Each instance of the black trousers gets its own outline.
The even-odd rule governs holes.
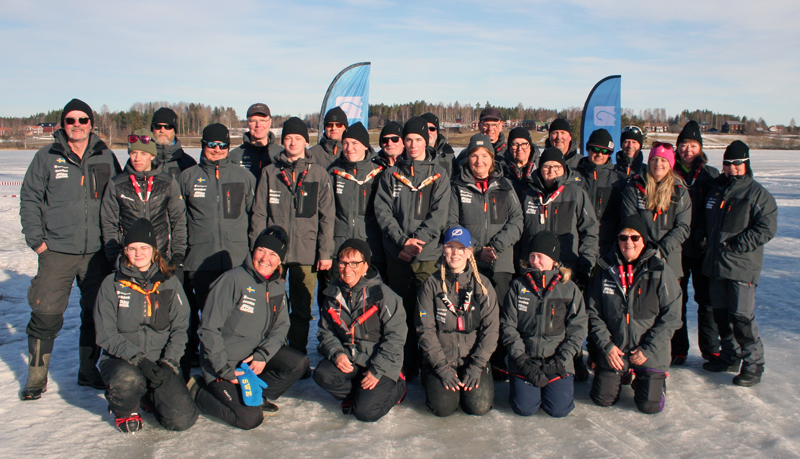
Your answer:
[[[666,400],[665,396],[666,390],[665,382],[667,373],[661,371],[646,369],[634,369],[635,378],[632,384],[634,392],[634,401],[639,411],[644,413],[651,414],[663,411]],[[618,402],[624,373],[610,370],[603,368],[598,368],[595,373],[590,393],[590,397],[595,404],[601,406],[612,406]]]
[[[201,318],[201,314],[210,290],[211,284],[225,271],[195,271],[195,272],[184,272],[184,290],[190,305],[190,313],[188,333],[188,340],[185,353],[181,359],[180,366],[186,382],[190,376],[190,372],[192,365],[192,357],[198,355],[200,342],[198,331]]]
[[[723,279],[711,281],[711,286],[713,293],[712,298],[714,309],[714,316],[719,330],[721,347],[720,358],[727,362],[732,363],[741,357],[743,370],[755,371],[757,365],[764,365],[765,361],[763,344],[760,338],[755,318],[755,296],[756,284],[752,284]]]
[[[430,368],[424,368],[422,375],[422,383],[426,393],[426,406],[435,416],[444,417],[454,414],[460,406],[465,413],[473,415],[484,415],[493,407],[494,391],[494,382],[491,374],[491,370],[488,366],[483,372],[478,387],[470,391],[464,390],[454,391],[446,389],[437,374]],[[457,369],[458,377],[463,379],[466,366]]]
[[[684,254],[682,261],[683,276],[680,280],[680,285],[683,293],[682,306],[682,327],[675,332],[671,341],[672,348],[671,355],[687,355],[690,347],[687,325],[687,302],[689,301],[688,288],[690,275],[695,294],[694,299],[698,305],[697,315],[698,327],[698,344],[701,354],[706,356],[720,352],[720,344],[719,333],[714,318],[709,291],[709,278],[702,274],[703,257],[689,257]]]
[[[513,273],[503,273],[493,272],[491,269],[479,268],[479,273],[484,275],[489,279],[497,295],[498,306],[502,308],[505,297],[508,291],[513,277]],[[505,347],[502,343],[502,337],[498,337],[498,344],[490,359],[490,364],[495,368],[506,369],[507,365],[505,361],[507,356],[507,351]]]
[[[106,385],[105,396],[115,417],[124,417],[139,411],[138,406],[142,403],[151,408],[158,422],[166,429],[176,431],[186,430],[193,426],[199,415],[198,409],[191,397],[183,380],[180,376],[172,372],[168,372],[168,378],[157,388],[151,387],[139,368],[122,359],[106,355],[100,361],[99,365],[102,377]]]
[[[201,413],[219,418],[232,426],[247,430],[253,429],[259,426],[263,420],[263,413],[260,406],[253,407],[245,405],[239,385],[225,380],[212,381],[198,392],[196,402]],[[258,376],[269,385],[263,392],[263,396],[268,399],[277,399],[306,373],[309,367],[309,362],[307,357],[299,351],[284,345],[267,363],[263,371]]]
[[[379,381],[376,387],[370,390],[363,389],[360,384],[366,369],[355,365],[353,371],[349,373],[344,373],[329,360],[325,359],[319,363],[314,372],[313,378],[318,385],[339,400],[352,399],[353,403],[353,412],[356,418],[363,422],[375,422],[387,414],[402,398],[406,390],[406,382],[400,378],[396,381],[384,376]]]

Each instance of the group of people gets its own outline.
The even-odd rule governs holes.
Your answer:
[[[216,123],[203,128],[200,164],[184,152],[176,135],[177,115],[166,107],[155,112],[150,126],[128,136],[129,159],[123,170],[107,145],[93,131],[93,111],[75,98],[65,106],[54,143],[37,151],[22,183],[20,215],[27,244],[39,255],[39,268],[27,295],[32,311],[28,327],[29,369],[21,400],[38,400],[47,389],[48,366],[74,279],[82,293],[78,384],[104,390],[118,429],[133,433],[142,428],[141,410],[148,410],[168,430],[187,430],[202,412],[241,429],[253,429],[279,410],[273,402],[300,379],[310,377],[340,402],[342,411],[366,422],[379,420],[404,398],[408,382],[420,378],[429,411],[440,417],[462,411],[481,416],[493,407],[495,380],[509,380],[511,409],[525,417],[542,410],[557,418],[573,410],[573,386],[594,371],[590,397],[600,407],[616,404],[623,384],[631,384],[639,411],[658,413],[665,407],[667,368],[685,363],[689,348],[686,315],[688,281],[691,276],[698,306],[698,341],[706,370],[738,372],[732,383],[749,387],[761,381],[765,355],[753,314],[764,245],[776,234],[777,208],[774,197],[753,179],[748,146],[736,140],[725,151],[721,174],[706,162],[699,124],[687,122],[674,145],[655,142],[644,162],[642,130],[635,126],[623,127],[615,164],[609,160],[617,147],[606,129],[595,130],[583,147],[573,142],[567,120],[554,119],[541,152],[524,128],[511,129],[506,140],[501,113],[491,107],[480,112],[480,131],[457,156],[431,113],[383,126],[376,153],[361,122],[350,125],[341,107],[326,112],[321,140],[310,149],[307,125],[296,116],[284,121],[279,141],[272,132],[270,108],[260,102],[249,107],[242,145],[233,149],[228,128]],[[319,306],[318,351],[324,359],[311,370],[307,350],[314,295]]]

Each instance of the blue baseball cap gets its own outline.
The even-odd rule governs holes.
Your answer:
[[[460,243],[465,247],[471,247],[472,245],[471,235],[467,229],[462,227],[453,227],[446,231],[445,236],[444,245],[452,241],[456,241]]]

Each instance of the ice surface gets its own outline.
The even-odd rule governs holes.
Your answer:
[[[691,301],[688,316],[692,346],[686,365],[670,370],[666,410],[658,415],[639,414],[632,400],[632,389],[625,387],[617,407],[599,408],[588,399],[589,382],[576,384],[576,408],[566,419],[554,419],[542,413],[526,419],[513,414],[508,403],[508,384],[497,383],[494,409],[481,418],[460,413],[442,420],[427,412],[420,383],[411,383],[407,399],[376,424],[364,424],[340,413],[338,403],[309,379],[300,382],[277,402],[281,411],[253,431],[239,431],[203,415],[190,431],[176,433],[163,430],[149,413],[144,415],[145,429],[135,436],[121,435],[113,426],[102,392],[76,385],[79,314],[77,287],[73,289],[64,325],[53,354],[48,391],[40,401],[20,402],[17,395],[27,375],[27,350],[25,328],[30,315],[26,296],[31,277],[37,272],[36,256],[25,244],[20,231],[19,198],[0,198],[0,320],[4,325],[0,333],[0,457],[234,457],[554,457],[800,457],[800,385],[794,383],[800,364],[800,330],[798,266],[800,255],[800,151],[752,151],[752,163],[758,180],[774,194],[779,204],[779,230],[776,239],[767,245],[765,267],[757,294],[757,319],[766,350],[767,366],[762,383],[750,389],[731,385],[732,373],[713,374],[703,371],[696,343],[696,307]],[[34,153],[30,151],[0,151],[0,181],[20,182]],[[320,360],[312,335],[308,353],[313,367]],[[18,194],[19,186],[0,185],[0,196]],[[721,167],[721,151],[710,152],[711,165]],[[127,155],[118,153],[123,165]]]

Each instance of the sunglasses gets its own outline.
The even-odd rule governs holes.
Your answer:
[[[207,147],[212,149],[218,147],[223,150],[228,148],[230,143],[218,141],[210,141],[212,142],[203,141],[203,142]]]
[[[632,125],[631,126],[627,126],[622,129],[621,133],[633,132],[636,134],[642,134],[642,132],[640,128],[636,126]]]
[[[643,237],[640,235],[619,235],[617,239],[621,242],[625,242],[629,239],[633,242],[637,242]]]
[[[438,130],[437,129],[435,126],[429,126],[428,129],[430,132],[434,132]]]
[[[160,129],[167,130],[173,130],[174,128],[174,127],[168,124],[156,124],[155,126],[155,130],[162,130]]]
[[[748,161],[749,161],[749,157],[748,159],[738,160],[723,160],[723,165],[726,166],[732,166],[730,165],[736,166],[740,166],[744,164]]]
[[[613,153],[613,151],[611,150],[596,146],[591,146],[588,150],[594,153],[599,153],[605,155],[609,155]]]
[[[388,144],[389,142],[396,143],[400,142],[400,137],[398,136],[385,136],[387,137],[382,137],[380,140],[382,144]]]
[[[332,122],[333,123],[328,123],[324,126],[327,128],[338,128],[336,129],[342,128],[345,126],[343,125],[345,124]]]
[[[133,144],[140,141],[145,145],[149,144],[152,140],[150,136],[129,135],[128,138],[129,143]]]
[[[76,118],[68,117],[64,120],[66,125],[73,125],[79,123],[83,125],[89,124],[90,119],[87,117]]]
[[[668,150],[674,150],[674,146],[670,143],[665,143],[657,141],[653,141],[652,144],[652,148],[656,148],[660,146],[661,146]]]

